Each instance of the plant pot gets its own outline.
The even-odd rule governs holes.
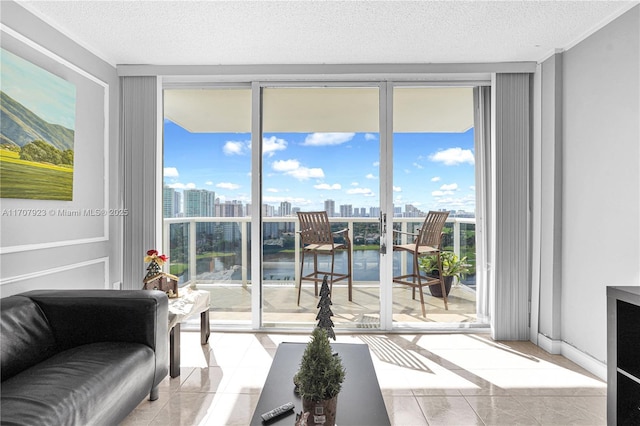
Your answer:
[[[436,297],[441,298],[443,297],[442,293],[442,289],[440,283],[436,283],[438,284],[433,284],[429,285],[429,289],[432,296]],[[446,276],[445,275],[444,280],[446,295],[449,296],[454,276]]]
[[[327,400],[315,401],[309,399],[303,398],[303,411],[311,413],[307,419],[307,426],[334,426],[335,422],[337,406],[337,396]]]

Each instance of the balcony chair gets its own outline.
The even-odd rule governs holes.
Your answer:
[[[351,242],[348,233],[348,228],[332,233],[326,210],[317,212],[297,212],[300,226],[301,261],[300,268],[300,281],[298,287],[298,307],[300,303],[302,283],[305,279],[314,282],[316,297],[318,293],[318,282],[322,282],[324,275],[328,275],[331,295],[333,283],[342,280],[348,279],[348,299],[352,302],[352,261]],[[347,250],[347,273],[339,273],[334,271],[335,261],[335,252]],[[319,271],[318,260],[318,254],[330,256],[331,271]],[[313,254],[313,272],[304,276],[305,255]],[[335,237],[343,237],[344,242],[340,243],[335,242]]]
[[[419,228],[417,234],[413,234],[397,231],[393,232],[400,234],[410,235],[415,237],[412,243],[393,245],[393,251],[406,252],[411,253],[413,257],[413,269],[412,273],[393,277],[393,283],[397,283],[410,286],[412,287],[412,297],[415,301],[415,289],[419,289],[421,305],[422,305],[422,316],[426,317],[423,291],[422,287],[439,283],[441,285],[445,309],[448,310],[448,303],[442,271],[442,266],[440,254],[442,242],[442,231],[448,216],[449,212],[443,212],[429,211],[421,228]],[[436,256],[439,273],[439,277],[429,277],[420,273],[418,259],[424,256]]]

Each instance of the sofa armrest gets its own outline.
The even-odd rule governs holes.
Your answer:
[[[168,298],[164,292],[151,290],[36,290],[21,294],[22,296],[29,297],[41,308],[53,331],[58,347],[62,350],[88,343],[111,341],[142,343],[154,350],[156,354],[156,376],[155,385],[166,376],[168,369]]]

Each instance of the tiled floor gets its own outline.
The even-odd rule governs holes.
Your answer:
[[[393,310],[393,322],[421,324],[436,323],[463,323],[468,324],[476,322],[476,292],[463,285],[454,285],[448,299],[448,310],[444,309],[443,299],[431,296],[427,287],[423,291],[427,315],[423,318],[419,296],[413,301],[411,287],[397,285],[392,288]],[[306,327],[316,323],[317,307],[317,299],[311,285],[303,287],[300,304],[297,304],[297,289],[293,285],[264,286],[263,324],[267,327]],[[379,321],[380,303],[379,286],[354,285],[352,301],[348,301],[348,292],[345,285],[335,284],[332,296],[333,321],[337,328],[346,327],[350,328],[359,327],[369,328],[374,323]],[[197,289],[211,291],[211,320],[214,324],[251,323],[251,287],[198,284]]]
[[[395,425],[606,425],[606,384],[562,356],[551,355],[528,342],[494,342],[487,335],[453,334],[361,334],[338,336],[338,343],[368,343],[391,423]],[[122,425],[248,425],[251,418],[277,346],[281,342],[306,342],[309,336],[259,333],[214,333],[208,345],[200,346],[198,332],[182,331],[181,377],[162,381],[159,399],[155,402],[143,401]]]

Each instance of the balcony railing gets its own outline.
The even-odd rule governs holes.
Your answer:
[[[246,286],[251,284],[250,227],[250,217],[195,217],[191,218],[164,218],[164,241],[163,252],[169,255],[170,272],[180,277],[180,283],[241,285]],[[296,217],[265,217],[263,221],[263,282],[267,284],[294,284],[298,281],[300,256],[299,225]],[[379,263],[376,249],[379,245],[378,218],[346,217],[333,217],[329,219],[336,228],[349,227],[349,236],[353,244],[354,255],[353,260],[354,286],[372,284],[379,280]],[[453,251],[460,256],[465,256],[475,272],[475,218],[449,218],[445,230],[444,249]],[[394,229],[411,233],[423,223],[424,218],[393,218]],[[475,285],[475,274],[471,274],[462,282],[472,287]],[[412,266],[402,259],[396,266],[404,271]],[[395,243],[405,243],[400,240]]]

